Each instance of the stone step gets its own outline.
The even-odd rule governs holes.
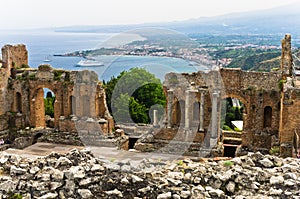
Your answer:
[[[224,138],[223,139],[223,144],[226,144],[239,145],[242,143],[242,139],[240,138],[230,137],[226,137]]]
[[[223,137],[232,137],[241,138],[242,134],[242,132],[233,132],[225,131],[227,132],[223,132]]]
[[[87,136],[85,137],[81,137],[81,142],[82,140],[83,144],[87,146],[88,145],[92,146],[105,147],[115,147],[118,145],[114,142],[116,141],[112,139],[101,139],[93,137],[89,137]]]

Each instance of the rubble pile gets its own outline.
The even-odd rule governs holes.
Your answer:
[[[96,157],[88,150],[79,151],[75,149],[64,155],[53,153],[45,157],[34,159],[29,159],[14,155],[0,155],[0,198],[6,198],[21,195],[23,199],[38,198],[42,199],[59,198],[155,198],[163,199],[172,198],[248,198],[296,198],[300,196],[300,160],[292,158],[283,159],[275,156],[265,155],[258,153],[250,153],[245,156],[237,157],[230,160],[214,160],[210,159],[199,161],[188,159],[167,161],[148,159],[138,160],[118,160],[112,159],[108,160],[100,157]]]

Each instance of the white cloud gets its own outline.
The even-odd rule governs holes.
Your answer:
[[[42,0],[0,0],[1,16],[0,27],[5,28],[43,27],[52,26],[81,25],[91,25],[124,24],[134,23],[157,22],[181,20],[206,16],[212,16],[235,12],[240,12],[274,7],[294,2],[295,0],[208,0],[119,0]]]

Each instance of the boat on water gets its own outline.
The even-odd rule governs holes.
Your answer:
[[[80,67],[99,67],[104,66],[104,63],[101,62],[96,60],[88,59],[86,60],[82,60],[78,62],[75,66]]]
[[[42,61],[45,62],[51,62],[52,60],[48,57],[50,56],[46,56],[44,60]]]

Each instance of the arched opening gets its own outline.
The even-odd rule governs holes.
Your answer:
[[[35,126],[38,127],[54,127],[54,121],[55,113],[54,109],[55,97],[54,92],[47,88],[38,88],[36,92],[34,99],[31,100],[34,101],[35,121]]]
[[[21,113],[22,113],[22,97],[20,93],[18,92],[16,92],[16,112]]]
[[[272,108],[270,106],[266,106],[264,109],[264,128],[271,127],[272,123]]]
[[[239,99],[235,98],[229,98],[231,97],[227,98],[222,100],[221,115],[221,127],[223,130],[234,131],[242,131],[243,129],[243,116],[244,106],[242,102]]]
[[[44,93],[44,105],[45,111],[44,109],[45,117],[45,122],[47,127],[49,127],[53,128],[54,126],[54,109],[55,97],[54,92],[49,89],[45,88],[43,89]]]
[[[236,152],[236,148],[241,144],[242,140],[241,138],[244,125],[243,117],[244,111],[244,104],[238,99],[229,97],[222,100],[221,109],[221,119],[220,123],[222,131],[222,137],[221,137],[223,144],[224,148],[223,155],[225,157],[234,157]]]

